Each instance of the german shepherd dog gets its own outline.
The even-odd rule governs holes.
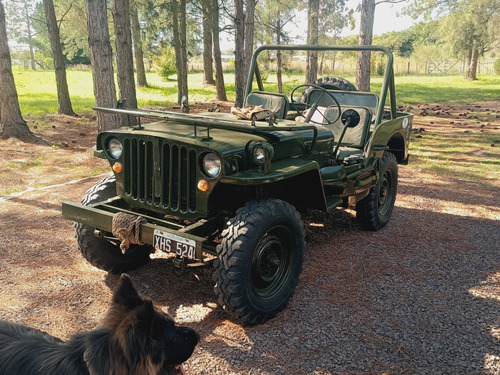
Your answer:
[[[73,336],[69,341],[65,342],[44,332],[21,325],[0,320],[0,375],[46,374],[55,375],[63,374],[72,375],[152,375],[183,374],[182,363],[190,357],[199,340],[199,336],[194,330],[184,327],[177,327],[171,317],[153,306],[151,300],[140,297],[129,276],[124,274],[120,278],[117,288],[114,292],[111,306],[100,328]]]

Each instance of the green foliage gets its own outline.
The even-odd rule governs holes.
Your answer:
[[[492,32],[492,28],[498,23],[498,18],[500,14],[500,8],[497,0],[414,0],[413,4],[407,9],[414,15],[423,14],[430,16],[435,12],[444,16],[439,21],[440,41],[445,44],[448,50],[458,56],[462,56],[475,49],[480,55],[490,48],[498,40],[497,33]]]
[[[268,80],[269,76],[269,71],[266,69],[261,69],[260,72],[261,78],[263,82],[266,82]]]
[[[385,68],[387,64],[387,59],[384,54],[380,53],[372,53],[371,64],[371,70],[375,75],[379,76],[383,76],[385,71]]]
[[[49,57],[47,57],[43,59],[43,61],[45,69],[54,69],[54,65],[53,58]]]
[[[494,70],[496,75],[500,75],[500,58],[497,58],[495,61],[494,66]]]
[[[41,68],[54,68],[47,59],[52,57],[51,47],[46,24],[43,5],[41,1],[37,2],[29,0],[10,0],[6,3],[9,10],[8,15],[8,20],[9,34],[12,40],[22,44],[32,46],[35,51],[35,59]],[[54,0],[54,6],[60,30],[60,34],[62,50],[69,64],[90,64],[88,56],[88,38],[86,28],[85,0]],[[31,20],[30,27],[32,38],[28,38],[26,16]],[[18,54],[18,59],[24,62],[30,58],[29,55]]]
[[[402,32],[393,32],[387,33],[380,37],[373,38],[376,40],[375,44],[380,44],[388,47],[397,55],[403,57],[409,57],[413,53],[414,49],[414,42],[416,37],[411,31],[407,30]]]
[[[60,36],[64,54],[69,64],[90,64],[88,45],[88,38],[86,18],[86,7],[85,0],[54,0],[54,5],[57,19],[60,20]]]
[[[380,36],[375,36],[372,44],[388,46],[396,56],[407,58],[417,58],[425,56],[425,59],[434,58],[449,57],[447,49],[444,44],[439,28],[439,22],[435,21],[426,23],[421,22],[408,29],[403,31],[386,33]]]
[[[171,76],[175,74],[177,70],[176,69],[175,52],[173,48],[165,46],[160,50],[158,54],[153,60],[153,66],[155,71],[165,80],[169,80]]]
[[[9,41],[15,41],[19,43],[28,43],[36,36],[36,32],[33,31],[33,26],[32,17],[35,12],[35,8],[40,7],[36,2],[27,0],[10,0],[5,2],[6,24],[8,37]],[[28,32],[28,23],[29,21],[30,35]]]

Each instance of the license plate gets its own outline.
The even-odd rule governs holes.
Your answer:
[[[186,257],[189,259],[194,259],[195,257],[196,241],[189,239],[170,233],[155,229],[154,232],[154,247],[160,250],[167,252],[171,252],[176,254],[182,257]]]

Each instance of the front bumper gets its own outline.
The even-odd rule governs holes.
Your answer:
[[[154,217],[133,212],[120,207],[121,198],[117,197],[89,206],[70,202],[62,202],[62,213],[63,217],[106,232],[111,233],[112,229],[113,215],[118,212],[123,212],[145,218],[148,222],[140,224],[140,233],[139,238],[141,242],[154,246],[154,231],[158,230],[195,241],[195,258],[199,260],[203,260],[203,252],[214,253],[214,249],[210,248],[207,243],[207,238],[200,233],[207,231],[211,226],[209,220],[201,220],[189,225],[183,225],[168,220],[160,219]]]

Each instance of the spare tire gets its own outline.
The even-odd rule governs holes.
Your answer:
[[[356,87],[352,83],[345,79],[338,77],[322,77],[311,83],[316,85],[328,90],[356,91],[357,91]],[[304,91],[299,100],[301,102],[305,102],[306,98],[309,93],[314,88],[310,87]]]

